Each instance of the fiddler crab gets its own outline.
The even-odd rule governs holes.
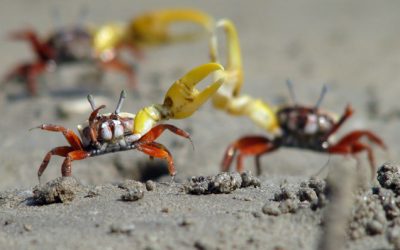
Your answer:
[[[91,49],[92,36],[86,28],[78,26],[72,26],[56,30],[50,34],[47,38],[41,38],[33,29],[28,29],[14,32],[10,35],[13,40],[23,40],[29,43],[35,55],[34,61],[23,63],[10,70],[4,79],[4,82],[8,82],[17,77],[27,84],[27,89],[31,95],[37,95],[37,78],[47,71],[54,71],[58,66],[72,63],[88,61],[92,60]]]
[[[214,96],[212,100],[215,107],[223,110],[232,115],[242,115],[247,116],[260,127],[272,134],[272,138],[256,135],[243,137],[230,144],[225,153],[221,165],[222,171],[228,171],[235,156],[237,156],[237,171],[243,172],[243,159],[247,156],[254,156],[257,173],[261,173],[260,156],[272,152],[281,147],[297,148],[332,154],[350,155],[354,156],[361,152],[367,152],[368,158],[372,172],[375,173],[375,160],[371,146],[361,140],[364,138],[386,150],[386,146],[382,139],[369,130],[355,130],[347,134],[335,143],[333,139],[334,135],[342,125],[353,113],[352,107],[348,105],[341,117],[337,120],[330,114],[321,110],[319,106],[326,92],[325,86],[316,105],[311,107],[300,105],[296,102],[292,105],[282,107],[275,110],[261,100],[240,94],[240,89],[243,83],[243,74],[239,42],[235,27],[231,21],[225,19],[217,22],[217,27],[223,27],[227,35],[228,51],[227,65],[224,72],[216,72],[215,77],[225,77],[224,83]],[[211,60],[218,63],[218,58],[215,32],[211,39]],[[292,84],[288,81],[289,88],[294,99]]]
[[[123,61],[119,55],[119,51],[124,48],[131,52],[139,60],[143,58],[143,48],[153,46],[158,46],[183,41],[191,41],[205,33],[208,35],[213,23],[213,19],[208,15],[201,11],[193,9],[177,8],[179,9],[164,9],[146,12],[134,18],[128,24],[115,22],[106,24],[96,29],[93,35],[93,47],[96,58],[98,58],[103,67],[115,69],[127,75],[131,86],[136,86],[135,74],[134,70],[127,62]],[[173,32],[171,29],[179,23],[192,23],[200,26],[202,30],[195,32]]]
[[[194,87],[210,73],[224,69],[220,64],[212,63],[208,63],[193,69],[180,79],[175,82],[169,89],[166,94],[163,104],[156,104],[143,108],[136,114],[121,112],[121,108],[125,97],[125,91],[122,92],[114,113],[104,114],[98,112],[106,106],[96,106],[93,97],[89,94],[88,99],[93,110],[90,115],[87,122],[78,126],[78,130],[80,138],[71,130],[57,125],[47,124],[43,124],[37,127],[43,130],[55,132],[61,132],[66,139],[69,145],[54,148],[46,154],[39,168],[38,173],[39,181],[50,160],[53,155],[57,155],[65,158],[61,168],[62,176],[71,176],[72,171],[71,166],[72,161],[78,160],[110,153],[136,149],[152,157],[164,159],[168,162],[168,168],[170,176],[175,176],[176,173],[173,159],[171,154],[165,146],[155,141],[165,130],[169,130],[173,133],[190,140],[190,135],[183,130],[169,124],[158,124],[160,121],[170,119],[183,119],[190,116],[205,102],[213,95],[223,82],[223,77],[208,86],[201,92]]]

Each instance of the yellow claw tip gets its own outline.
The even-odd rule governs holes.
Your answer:
[[[221,64],[215,63],[208,63],[197,67],[193,69],[176,82],[177,83],[183,84],[189,88],[189,89],[193,89],[195,85],[199,83],[200,81],[206,77],[212,72],[220,70],[223,72],[224,68]],[[172,88],[177,84],[173,84]]]
[[[221,64],[213,62],[209,63],[207,63],[200,66],[199,66],[191,71],[191,72],[195,71],[200,70],[204,72],[210,73],[210,72],[218,70],[224,70],[224,68]]]
[[[225,70],[223,66],[217,63],[208,63],[197,67],[193,69],[173,84],[168,91],[165,97],[164,103],[164,107],[168,107],[170,113],[172,114],[170,118],[180,119],[185,118],[189,116],[194,112],[206,101],[212,96],[223,83],[225,79],[220,78],[215,82],[207,86],[204,90],[200,91],[194,87],[199,83],[212,72],[220,70]]]

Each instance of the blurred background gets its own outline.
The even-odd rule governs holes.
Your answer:
[[[178,7],[188,7],[201,10],[216,18],[230,18],[236,25],[240,38],[245,78],[242,92],[260,98],[275,107],[290,102],[285,80],[292,79],[299,103],[315,105],[323,84],[329,85],[329,91],[322,104],[322,108],[338,114],[342,113],[346,104],[351,103],[356,111],[353,117],[338,132],[339,136],[355,128],[368,128],[380,135],[389,147],[389,152],[385,154],[376,149],[378,165],[388,160],[398,160],[400,132],[400,106],[398,96],[400,92],[400,33],[398,29],[400,5],[399,1],[254,1],[225,0],[217,1],[103,1],[74,1],[22,0],[12,1],[0,0],[0,76],[4,76],[11,68],[20,63],[32,60],[34,56],[27,43],[8,39],[10,32],[30,27],[44,37],[59,26],[67,26],[80,22],[95,27],[114,21],[126,23],[137,15],[150,10]],[[125,76],[107,71],[99,82],[77,77],[91,67],[71,65],[58,68],[56,72],[45,74],[39,81],[39,95],[33,98],[26,95],[24,85],[14,81],[1,85],[0,128],[0,190],[14,188],[27,188],[37,184],[36,172],[45,154],[53,147],[67,145],[61,134],[29,129],[43,123],[59,124],[72,129],[87,119],[89,114],[60,114],[60,109],[72,100],[86,100],[86,95],[91,93],[108,104],[107,111],[114,110],[121,89],[127,89]],[[174,157],[178,173],[177,180],[183,180],[189,176],[214,174],[219,171],[219,164],[227,145],[244,134],[267,134],[243,117],[231,117],[220,111],[215,111],[208,102],[202,109],[186,120],[168,122],[191,132],[195,148],[194,152],[188,141],[166,133],[159,141],[169,148]],[[126,58],[137,71],[138,85],[137,93],[130,92],[122,110],[127,112],[136,113],[140,108],[155,103],[161,103],[165,92],[172,83],[193,67],[209,61],[208,40],[204,38],[190,43],[183,43],[146,49],[144,60],[140,61],[130,56]],[[125,178],[146,179],[165,167],[162,162],[150,162],[144,154],[134,150],[87,159],[73,164],[73,174],[86,184],[101,184]],[[264,175],[312,175],[328,161],[328,156],[300,150],[283,149],[278,152],[261,158]],[[44,182],[60,176],[61,157],[53,157],[43,177]],[[246,169],[254,170],[253,159],[247,159]],[[83,8],[87,10],[84,18],[79,18]],[[368,166],[364,155],[359,158]]]

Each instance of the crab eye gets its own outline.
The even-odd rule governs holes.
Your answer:
[[[319,126],[322,131],[326,131],[330,129],[331,128],[331,124],[329,122],[326,118],[327,117],[319,117],[318,124],[319,122]]]
[[[101,126],[101,137],[105,140],[111,140],[112,138],[112,132],[109,126],[105,123],[104,122]]]
[[[115,120],[113,121],[114,127],[114,137],[118,138],[123,136],[124,134],[124,129],[120,121],[115,121]]]
[[[133,130],[133,119],[129,119],[124,121],[123,122],[125,128],[125,131],[128,132]]]
[[[315,115],[309,115],[307,118],[306,127],[305,125],[304,132],[307,134],[312,134],[316,133],[318,129],[317,116]]]

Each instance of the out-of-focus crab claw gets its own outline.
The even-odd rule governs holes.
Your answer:
[[[125,29],[123,25],[119,23],[111,23],[103,26],[97,29],[93,32],[93,47],[97,56],[98,55],[114,49],[118,47],[124,41],[125,37]]]
[[[193,9],[165,9],[145,13],[133,19],[129,26],[129,37],[131,37],[133,43],[138,43],[144,45],[154,45],[172,42],[190,40],[198,36],[200,32],[183,32],[179,34],[173,34],[169,27],[175,23],[191,23],[198,24],[208,32],[211,31],[214,22],[212,17],[201,11]]]
[[[239,94],[241,87],[243,83],[243,74],[241,54],[239,40],[236,29],[234,25],[230,20],[226,19],[222,19],[217,22],[217,28],[222,27],[226,33],[227,39],[227,46],[228,50],[227,57],[227,64],[225,68],[225,71],[216,73],[216,77],[218,78],[222,75],[225,79],[224,87],[228,89],[233,92],[233,96],[237,96]],[[219,62],[217,47],[217,39],[215,31],[210,42],[210,57],[213,62]]]
[[[225,78],[220,78],[200,92],[199,90],[195,88],[197,84],[211,73],[217,71],[223,71],[224,69],[219,63],[208,63],[193,69],[180,79],[173,84],[168,91],[165,97],[163,106],[168,109],[170,118],[181,119],[188,117],[193,113],[216,92],[223,82]]]

